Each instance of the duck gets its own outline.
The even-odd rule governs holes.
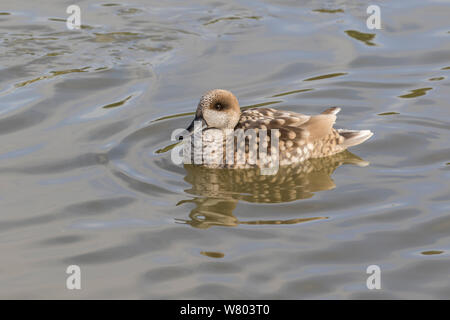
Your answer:
[[[222,89],[212,89],[203,94],[198,104],[194,119],[180,138],[184,142],[183,154],[186,164],[200,165],[211,168],[226,168],[231,169],[260,167],[258,168],[285,166],[303,162],[312,159],[326,157],[342,152],[349,148],[360,144],[369,139],[373,134],[370,130],[359,130],[339,129],[333,128],[337,115],[341,108],[337,107],[331,107],[316,115],[307,115],[291,111],[285,111],[272,108],[250,108],[242,110],[236,97],[232,92]],[[255,140],[251,134],[256,134]],[[245,136],[239,140],[239,135]]]

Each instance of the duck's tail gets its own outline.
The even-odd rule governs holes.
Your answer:
[[[374,134],[369,130],[355,130],[341,129],[337,129],[337,131],[344,139],[342,143],[339,143],[339,146],[345,149],[352,146],[358,145],[370,138]],[[337,115],[342,109],[338,107],[331,107],[322,112],[322,114],[327,115]]]
[[[341,111],[341,108],[337,107],[331,107],[322,112],[322,114],[333,114],[335,115]]]
[[[362,143],[371,137],[374,134],[369,130],[355,130],[341,129],[337,129],[338,133],[343,137],[344,137],[344,141],[339,145],[345,148],[361,144]]]

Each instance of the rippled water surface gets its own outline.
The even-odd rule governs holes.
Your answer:
[[[178,2],[133,0],[125,2],[76,1],[81,8],[82,30],[66,29],[67,8],[71,1],[2,1],[0,9],[0,298],[271,298],[275,299],[340,298],[450,298],[450,134],[449,78],[450,74],[450,3],[446,1],[254,1],[250,0]],[[201,94],[212,87],[233,90],[243,106],[262,105],[309,114],[319,113],[329,106],[343,107],[335,127],[373,130],[374,136],[365,143],[337,156],[281,169],[276,176],[261,176],[251,170],[215,170],[172,164],[170,154],[172,130],[188,126]],[[73,264],[82,267],[82,291],[66,290],[66,267]],[[382,30],[370,30],[366,27],[367,5],[376,4],[381,8]],[[366,267],[375,264],[381,267],[381,290],[366,289]]]

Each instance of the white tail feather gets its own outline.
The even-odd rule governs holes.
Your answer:
[[[340,135],[344,137],[345,138],[342,144],[340,145],[345,148],[346,148],[357,145],[362,143],[371,137],[374,134],[369,130],[359,130],[361,131],[355,130],[339,129],[338,131]]]

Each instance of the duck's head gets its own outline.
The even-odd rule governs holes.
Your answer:
[[[215,128],[223,130],[226,129],[233,129],[239,121],[240,115],[240,107],[237,99],[230,91],[219,89],[215,89],[205,93],[201,98],[198,105],[194,119],[187,129],[189,132],[193,132],[194,128],[194,124],[197,120],[202,122],[202,129],[207,128]]]

